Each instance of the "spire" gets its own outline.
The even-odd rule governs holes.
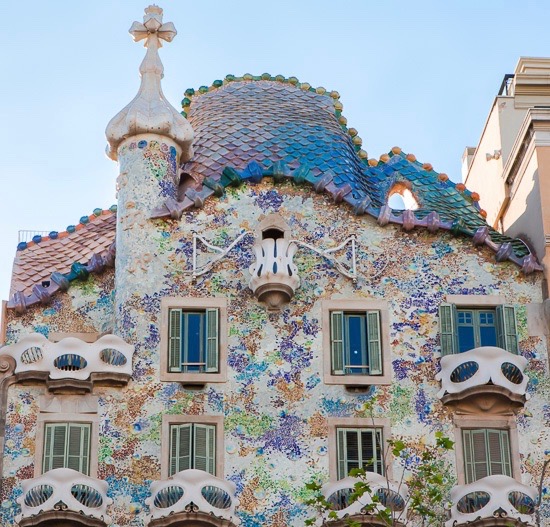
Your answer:
[[[163,10],[159,6],[151,5],[145,9],[143,24],[137,21],[133,23],[129,31],[135,42],[145,40],[144,46],[148,49],[140,67],[141,83],[137,96],[108,123],[106,130],[106,134],[108,142],[107,154],[112,160],[117,160],[117,151],[120,144],[123,140],[136,135],[146,133],[153,133],[172,138],[182,148],[181,161],[187,161],[192,157],[193,153],[191,144],[193,139],[193,129],[187,121],[167,100],[162,92],[161,83],[164,69],[158,53],[159,48],[162,47],[162,41],[171,42],[177,33],[173,23],[169,22],[162,24],[162,16]]]

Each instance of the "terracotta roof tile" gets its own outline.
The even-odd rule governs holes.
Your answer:
[[[66,274],[71,270],[71,265],[76,262],[85,263],[96,253],[104,254],[115,241],[116,213],[109,211],[100,214],[91,216],[87,224],[77,224],[75,232],[71,233],[65,232],[59,233],[55,239],[48,237],[42,239],[39,243],[29,242],[26,248],[18,250],[14,259],[10,297],[16,292],[23,292],[26,296],[30,294],[34,285],[50,280],[51,274],[55,271]]]

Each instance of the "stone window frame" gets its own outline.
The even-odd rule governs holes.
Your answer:
[[[179,382],[183,384],[194,384],[203,385],[209,383],[222,383],[227,381],[227,355],[228,339],[227,308],[228,302],[226,298],[211,297],[207,298],[187,297],[164,297],[161,302],[160,347],[160,381],[166,381]],[[169,346],[169,309],[195,310],[219,309],[218,340],[218,361],[219,369],[218,373],[202,373],[168,372]]]
[[[393,456],[390,449],[387,448],[387,440],[391,438],[391,422],[389,418],[335,417],[331,417],[327,418],[328,438],[329,474],[330,481],[338,481],[338,462],[337,439],[337,429],[342,428],[361,429],[359,428],[371,429],[375,428],[382,430],[382,446],[383,464],[385,471],[384,477],[391,481],[393,477]]]
[[[328,385],[364,386],[377,385],[391,385],[391,359],[389,306],[387,301],[376,299],[355,299],[334,299],[322,301],[322,324],[323,332],[322,339],[324,383]],[[331,311],[356,312],[365,312],[370,310],[380,312],[380,330],[382,375],[332,375],[331,325]]]
[[[479,415],[457,415],[453,416],[455,448],[456,471],[459,486],[466,484],[464,457],[463,430],[468,429],[494,429],[507,430],[509,434],[510,453],[512,478],[521,482],[521,469],[519,445],[519,437],[515,415],[501,415],[481,414]]]
[[[46,424],[65,423],[91,424],[90,441],[89,476],[93,478],[97,477],[99,444],[99,430],[98,397],[89,395],[81,396],[41,396],[39,403],[40,409],[37,419],[36,426],[34,470],[34,477],[42,476]]]
[[[170,455],[170,425],[193,424],[198,424],[213,425],[216,427],[215,440],[216,457],[215,464],[215,476],[219,478],[224,478],[224,416],[200,415],[165,414],[162,416],[161,433],[161,480],[169,479]]]

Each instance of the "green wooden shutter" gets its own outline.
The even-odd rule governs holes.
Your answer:
[[[347,469],[346,438],[345,433],[347,432],[343,429],[337,429],[337,441],[338,463],[338,480],[348,476]]]
[[[464,455],[466,478],[466,483],[470,483],[490,475],[488,459],[487,440],[486,429],[480,429],[478,430],[463,430]]]
[[[439,308],[440,337],[441,351],[442,356],[453,354],[457,352],[457,345],[456,326],[455,322],[456,318],[456,307],[452,304],[442,303]]]
[[[368,345],[369,367],[369,375],[382,375],[382,351],[380,331],[380,311],[367,311],[367,325]]]
[[[178,472],[191,468],[191,432],[192,424],[183,424],[181,425],[172,425],[170,428],[170,476],[171,476]]]
[[[182,369],[181,362],[182,364],[181,351],[181,333],[182,311],[181,309],[171,309],[169,312],[169,365],[168,367],[170,372],[180,372]]]
[[[475,476],[473,458],[473,450],[472,445],[471,430],[463,430],[463,450],[464,464],[466,483],[470,483],[475,481]]]
[[[496,309],[498,319],[497,328],[497,339],[499,346],[508,351],[515,354],[518,354],[518,344],[517,329],[515,307],[511,305],[499,305]]]
[[[331,349],[332,371],[334,375],[344,375],[344,353],[343,330],[343,323],[344,315],[342,311],[331,311],[331,322],[330,326],[331,334]]]
[[[70,423],[68,427],[66,451],[66,467],[83,473],[89,476],[90,433],[90,424],[80,424]]]
[[[67,424],[65,423],[55,423],[51,424],[46,424],[45,433],[45,443],[43,467],[43,473],[53,469],[65,467],[66,446]]]
[[[193,443],[193,452],[194,468],[200,470],[207,472],[214,475],[215,473],[215,426],[210,425],[196,424],[194,426]]]
[[[67,423],[53,423],[45,425],[45,439],[43,465],[43,472],[58,468],[70,468],[89,475],[90,440],[91,424]]]
[[[206,372],[215,373],[219,371],[219,309],[206,309]]]
[[[487,432],[487,447],[489,471],[490,475],[504,475],[511,476],[510,450],[509,441],[509,435],[507,430],[495,430],[489,429]]]

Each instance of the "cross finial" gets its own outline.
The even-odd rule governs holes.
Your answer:
[[[163,16],[163,9],[155,5],[151,5],[145,9],[145,14],[143,18],[143,23],[135,21],[129,30],[135,42],[146,39],[145,47],[148,47],[149,41],[154,34],[154,40],[159,39],[171,42],[177,34],[177,32],[172,22],[168,22],[163,24],[162,20]],[[159,47],[162,45],[159,41]]]
[[[134,22],[129,31],[135,42],[145,40],[144,44],[147,49],[146,55],[140,66],[141,84],[138,93],[134,99],[109,122],[106,131],[107,139],[109,143],[107,153],[112,159],[116,160],[118,156],[117,150],[122,141],[139,134],[152,133],[172,138],[181,148],[181,161],[188,161],[193,155],[192,147],[193,133],[191,126],[183,116],[173,108],[162,93],[161,82],[164,69],[157,50],[162,46],[162,40],[169,42],[178,34],[172,22],[162,23],[162,16],[163,10],[154,4],[145,9],[143,23]]]

